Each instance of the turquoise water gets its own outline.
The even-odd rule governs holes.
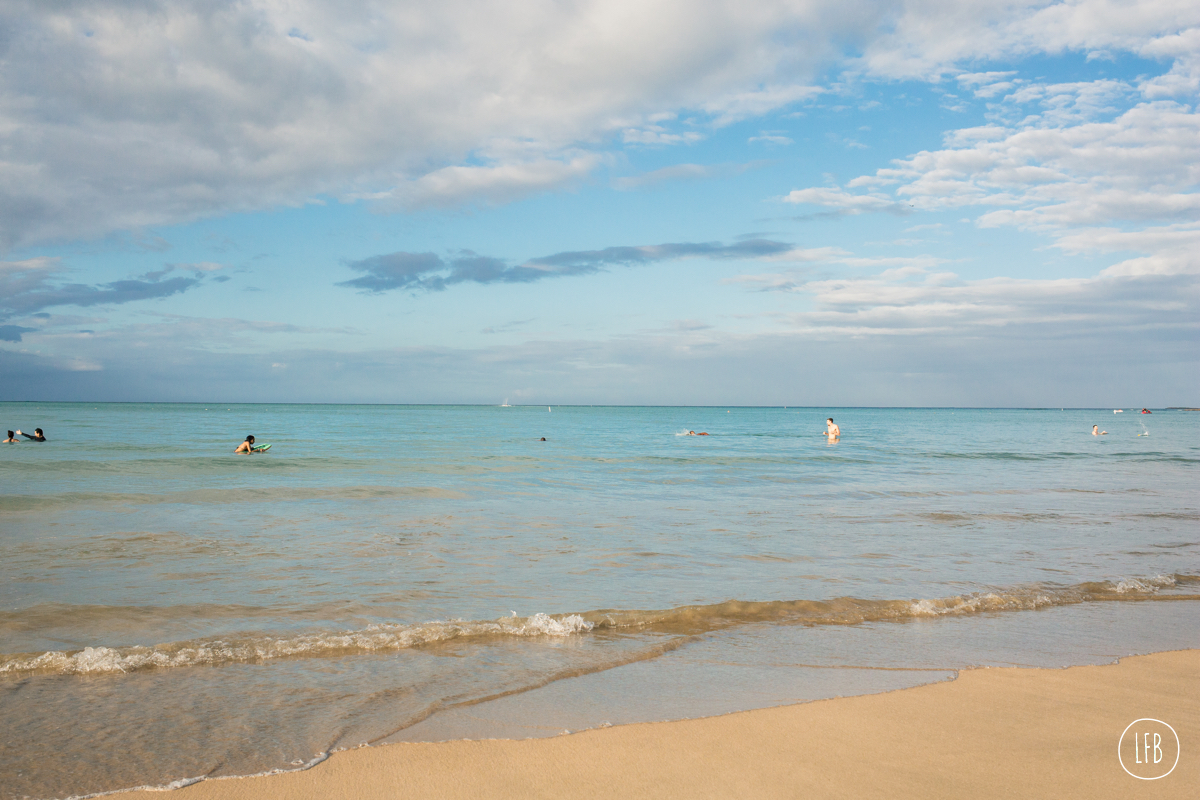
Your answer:
[[[1200,413],[1161,411],[1151,415],[1088,410],[672,408],[3,403],[4,428],[44,428],[49,442],[0,446],[0,713],[13,722],[0,761],[0,782],[12,796],[56,797],[195,778],[301,766],[340,747],[405,738],[483,735],[558,732],[560,716],[577,728],[612,721],[689,715],[898,686],[876,667],[909,669],[914,683],[975,663],[1073,663],[1168,647],[1198,646],[1194,593],[1200,590],[1200,512],[1196,500]],[[238,456],[232,450],[248,433],[273,446],[267,455]],[[839,443],[821,437],[827,415],[842,427]],[[840,677],[811,671],[829,664],[853,668]]]

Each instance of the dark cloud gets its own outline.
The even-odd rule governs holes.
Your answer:
[[[201,282],[200,278],[178,277],[163,280],[157,275],[144,276],[138,279],[121,280],[99,285],[75,284],[55,284],[53,280],[59,271],[57,262],[47,259],[36,259],[24,262],[9,262],[0,265],[0,319],[32,314],[46,308],[65,305],[84,306],[127,303],[133,301],[165,297],[189,290]]]
[[[440,291],[459,283],[526,283],[548,278],[595,273],[609,266],[633,266],[688,257],[701,257],[713,259],[754,259],[783,253],[793,249],[793,245],[765,239],[751,239],[727,245],[716,242],[700,243],[672,243],[642,246],[620,246],[591,251],[568,251],[532,259],[520,265],[510,265],[500,259],[465,251],[448,260],[433,253],[396,252],[345,263],[353,270],[366,273],[360,277],[336,284],[375,293],[398,289]]]
[[[599,269],[578,270],[534,268],[525,265],[512,266],[500,259],[476,254],[468,251],[449,259],[443,259],[433,253],[397,252],[346,263],[350,268],[367,274],[338,284],[374,293],[397,289],[441,291],[452,285],[468,282],[484,284],[497,283],[525,283],[557,275],[572,274]]]
[[[60,305],[90,306],[104,304],[119,304],[133,301],[165,297],[186,291],[200,283],[199,279],[178,277],[161,281],[123,280],[96,286],[80,284],[70,284],[43,291],[29,293],[0,300],[7,309],[20,313]]]
[[[496,326],[490,326],[483,328],[480,332],[484,334],[494,334],[510,332],[520,328],[534,321],[535,317],[523,320],[516,320]]]
[[[162,269],[151,271],[139,276],[142,281],[159,282],[167,275],[176,271],[187,271],[192,273],[194,277],[199,278],[205,274],[226,268],[222,264],[210,262],[201,262],[199,263],[164,263]],[[226,276],[221,276],[213,279],[222,282],[230,279]]]
[[[347,266],[356,271],[365,272],[364,276],[336,284],[376,293],[401,288],[431,288],[443,289],[445,285],[434,287],[429,285],[429,277],[433,273],[446,268],[446,263],[434,253],[411,253],[402,251],[367,258],[362,260],[346,262]]]
[[[31,332],[36,329],[12,325],[0,325],[0,341],[17,342],[21,342],[21,335],[27,332]]]
[[[837,219],[849,216],[855,216],[859,212],[849,209],[838,209],[836,210],[810,213],[782,218],[791,221],[798,222],[802,222]]]
[[[565,274],[577,274],[596,271],[606,266],[615,265],[629,266],[688,257],[703,257],[717,259],[745,258],[750,259],[779,254],[793,249],[793,245],[764,239],[753,239],[729,245],[714,243],[671,243],[658,245],[613,247],[592,251],[569,251],[530,260],[528,264],[550,267],[560,270]]]

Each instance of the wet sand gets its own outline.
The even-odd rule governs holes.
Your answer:
[[[877,695],[843,698],[693,720],[620,726],[545,739],[405,743],[340,752],[308,771],[257,777],[205,781],[177,790],[177,800],[259,800],[425,798],[863,798],[1088,798],[1195,797],[1200,778],[1200,649],[1125,658],[1119,664],[1051,669],[998,668],[965,670],[955,680]],[[1176,767],[1163,779],[1148,781],[1129,776],[1117,758],[1125,728],[1139,718],[1154,718],[1172,725],[1182,746]],[[1129,767],[1143,775],[1161,774],[1175,754],[1174,745],[1165,731],[1160,763],[1137,766],[1129,734],[1122,752]],[[127,792],[114,797],[147,800],[147,793]]]

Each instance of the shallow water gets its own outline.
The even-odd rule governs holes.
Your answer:
[[[544,733],[606,722],[688,716],[936,680],[973,663],[1082,663],[1150,649],[1197,646],[1200,581],[1200,516],[1195,489],[1200,453],[1200,414],[1057,410],[562,408],[0,403],[6,427],[43,427],[50,441],[0,448],[0,710],[9,725],[0,759],[1,796],[57,797],[220,774],[245,774],[304,764],[335,748],[407,738]],[[232,450],[248,432],[274,447],[265,455],[235,456]],[[923,630],[960,630],[932,652]],[[832,414],[844,436],[833,445],[819,435]]]

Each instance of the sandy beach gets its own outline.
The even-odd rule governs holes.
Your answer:
[[[1200,649],[1125,658],[1113,665],[1044,669],[997,668],[965,670],[955,680],[877,695],[843,698],[701,719],[605,728],[547,739],[405,743],[340,752],[308,771],[260,777],[204,781],[178,790],[180,800],[287,800],[305,798],[686,798],[883,797],[898,798],[1081,797],[1193,797],[1200,782],[1200,691]],[[1173,772],[1158,780],[1139,780],[1123,771],[1117,747],[1130,723],[1145,717],[1169,723],[1181,743]],[[1163,773],[1177,752],[1165,728],[1142,722],[1147,731],[1164,731],[1157,763],[1137,764],[1132,740],[1137,725],[1125,735],[1122,754],[1131,771],[1146,776]],[[139,800],[144,792],[126,792],[114,796]]]

